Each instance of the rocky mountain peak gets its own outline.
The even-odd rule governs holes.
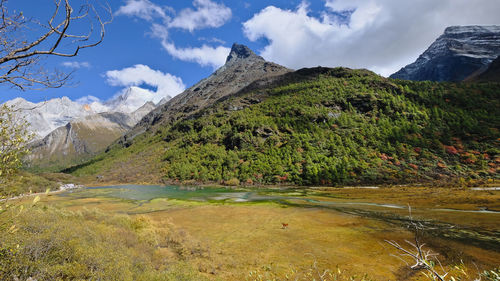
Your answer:
[[[151,127],[169,123],[182,118],[187,118],[214,104],[219,100],[234,94],[258,80],[265,79],[271,79],[292,71],[285,67],[265,60],[256,54],[246,46],[234,43],[232,47],[231,51],[224,65],[218,69],[208,77],[200,81],[188,89],[164,103],[163,102],[147,115],[130,131],[126,134],[122,140],[124,142],[130,142],[136,136],[147,131]]]
[[[231,49],[230,53],[227,58],[226,63],[228,63],[242,59],[254,58],[255,59],[263,60],[263,58],[259,56],[256,55],[251,49],[244,45],[234,43]]]
[[[444,32],[444,35],[462,34],[465,33],[495,33],[500,32],[500,26],[491,25],[489,26],[471,25],[473,26],[451,26],[446,28]]]
[[[500,26],[474,26],[453,26],[446,28],[443,34],[432,43],[426,51],[413,63],[408,65],[392,75],[391,78],[422,81],[426,80],[435,81],[462,81],[476,72],[481,72],[487,69],[489,64],[500,55]]]

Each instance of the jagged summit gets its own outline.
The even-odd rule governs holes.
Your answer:
[[[391,78],[422,81],[426,80],[437,81],[462,81],[474,73],[484,71],[493,60],[500,55],[500,26],[453,26],[446,28],[443,34],[413,63],[408,65],[392,75]]]
[[[242,59],[253,58],[263,60],[263,58],[259,56],[256,55],[251,49],[244,45],[235,43],[232,46],[230,53],[226,59],[226,63],[228,63]]]
[[[275,77],[292,71],[285,67],[265,60],[256,54],[246,46],[234,43],[232,47],[231,51],[224,65],[218,69],[208,77],[200,81],[182,93],[176,96],[167,102],[159,106],[147,115],[130,131],[124,136],[123,140],[127,142],[135,137],[135,136],[144,132],[153,126],[158,126],[184,118],[191,116],[215,103],[218,100],[236,93],[256,80]]]

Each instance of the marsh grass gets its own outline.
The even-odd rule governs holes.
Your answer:
[[[203,257],[204,250],[198,245],[191,244],[182,234],[171,227],[159,229],[147,218],[142,216],[134,217],[123,215],[110,215],[97,210],[68,211],[52,207],[31,207],[21,211],[17,208],[13,208],[0,216],[1,220],[11,220],[6,224],[2,224],[0,247],[0,280],[26,280],[30,278],[40,280],[205,280],[188,262],[192,257]]]
[[[0,247],[0,280],[13,280],[16,275],[22,280],[32,277],[38,280],[275,280],[321,280],[316,274],[324,275],[324,280],[426,280],[422,273],[410,271],[396,258],[389,255],[394,251],[382,241],[387,238],[402,243],[414,236],[408,230],[380,221],[315,207],[303,208],[280,205],[272,202],[261,203],[207,202],[178,200],[162,198],[135,201],[118,198],[106,198],[100,189],[88,189],[79,192],[42,197],[35,207],[31,207],[33,198],[25,198],[15,205],[26,203],[22,212],[16,207],[0,215]],[[438,253],[445,253],[441,260],[452,273],[463,257],[469,278],[478,274],[473,262],[482,270],[498,266],[499,252],[426,236],[429,247]],[[363,198],[361,191],[355,189],[334,191],[330,199],[350,197],[356,200]],[[384,197],[389,201],[398,199],[391,190],[377,190],[363,196],[373,200]],[[430,198],[426,189],[418,189],[421,195],[412,197],[420,206],[420,196]],[[477,217],[468,215],[460,214],[463,223]],[[321,196],[324,191],[315,190],[313,196]],[[486,221],[491,227],[496,227],[496,222]],[[487,198],[484,192],[479,192],[479,198]],[[9,229],[12,224],[16,225],[14,233]],[[299,195],[286,190],[285,195]],[[286,229],[282,229],[282,222],[289,225]],[[84,199],[79,196],[80,192],[85,193]],[[84,192],[96,192],[93,196]],[[461,199],[467,193],[459,193]],[[403,191],[400,196],[407,197]],[[465,278],[455,280],[474,280]]]
[[[313,262],[309,268],[303,269],[298,269],[291,266],[287,272],[280,274],[273,272],[270,267],[264,266],[256,270],[250,271],[246,279],[248,281],[312,281],[310,280],[319,281],[372,281],[367,274],[360,275],[351,275],[340,269],[338,266],[334,269],[322,269],[318,268],[317,263]]]

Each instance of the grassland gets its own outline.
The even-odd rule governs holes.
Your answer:
[[[0,189],[0,199],[4,199],[27,194],[44,192],[48,190],[54,191],[58,190],[61,185],[71,183],[76,183],[80,181],[71,175],[60,173],[42,173],[38,174],[25,171],[20,171],[17,173],[8,177],[6,181],[1,184]]]
[[[15,209],[9,216],[2,215],[2,249],[5,257],[11,257],[3,266],[3,278],[10,281],[8,273],[15,272],[24,277],[35,276],[40,280],[75,280],[101,277],[105,280],[192,280],[283,280],[294,274],[304,280],[313,280],[307,274],[312,271],[329,269],[336,274],[341,273],[338,280],[348,280],[353,275],[359,281],[366,273],[370,280],[426,280],[421,272],[409,270],[405,264],[390,254],[396,253],[383,240],[390,239],[403,243],[414,236],[408,229],[378,219],[343,213],[319,207],[289,207],[271,202],[257,203],[222,203],[161,199],[138,201],[106,197],[96,191],[95,196],[72,194],[43,197],[34,207],[30,207],[32,199],[26,199],[25,211],[16,216],[19,210]],[[455,197],[450,189],[436,189],[432,196],[429,189],[413,188],[410,197],[408,192],[395,193],[393,189],[367,190],[353,189],[315,190],[310,197],[337,200],[383,202],[389,204],[405,204],[409,199],[416,209],[437,203],[443,208],[457,208],[454,198],[471,198],[465,210],[483,206],[496,209],[499,192],[462,190],[454,190],[459,196]],[[441,237],[428,236],[424,238],[430,249],[439,253],[444,266],[455,274],[459,274],[455,266],[468,268],[470,277],[477,276],[475,265],[481,270],[495,268],[500,260],[500,251],[493,249],[487,249]],[[484,220],[474,214],[449,214],[449,221],[498,231],[497,219]],[[415,217],[426,216],[415,211]],[[282,223],[288,223],[287,229],[282,229]],[[12,233],[11,225],[17,225]]]

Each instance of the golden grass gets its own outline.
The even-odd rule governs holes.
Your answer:
[[[404,244],[404,239],[412,239],[413,234],[405,229],[380,221],[342,213],[322,208],[308,208],[286,207],[273,203],[213,204],[201,202],[161,199],[139,202],[99,197],[82,199],[58,195],[43,197],[40,204],[52,205],[76,211],[87,208],[96,208],[110,214],[116,213],[147,217],[157,230],[174,229],[177,234],[172,243],[184,246],[174,253],[176,258],[186,256],[185,262],[209,279],[216,280],[247,280],[249,273],[255,271],[283,276],[292,269],[306,272],[315,261],[319,269],[332,269],[341,268],[347,276],[367,274],[374,280],[425,280],[420,273],[408,270],[405,264],[390,255],[396,252],[383,239],[392,239]],[[473,191],[464,189],[394,188],[383,188],[376,190],[352,189],[339,189],[317,190],[310,196],[332,201],[373,202],[405,205],[410,202],[413,207],[476,209],[483,205],[493,208],[498,205],[499,191]],[[500,256],[498,249],[487,250],[457,242],[428,236],[425,241],[436,252],[441,253],[440,259],[447,266],[453,266],[463,261],[475,274],[475,264],[482,270],[497,267]],[[498,216],[469,213],[432,213],[435,219],[479,227],[498,231]],[[404,216],[407,210],[393,210]],[[288,228],[282,229],[282,223],[288,223]],[[415,211],[416,216],[426,216]],[[163,253],[168,256],[173,254]]]
[[[416,207],[431,208],[435,208],[439,207],[444,208],[468,210],[477,210],[478,206],[486,207],[491,210],[495,210],[500,211],[500,191],[480,191],[469,188],[452,188],[434,187],[436,188],[424,187],[402,186],[400,187],[394,187],[374,189],[369,190],[360,188],[320,188],[318,191],[320,195],[328,195],[335,198],[342,199],[348,199],[352,201],[380,203],[385,204],[394,204],[405,205],[410,204]]]

